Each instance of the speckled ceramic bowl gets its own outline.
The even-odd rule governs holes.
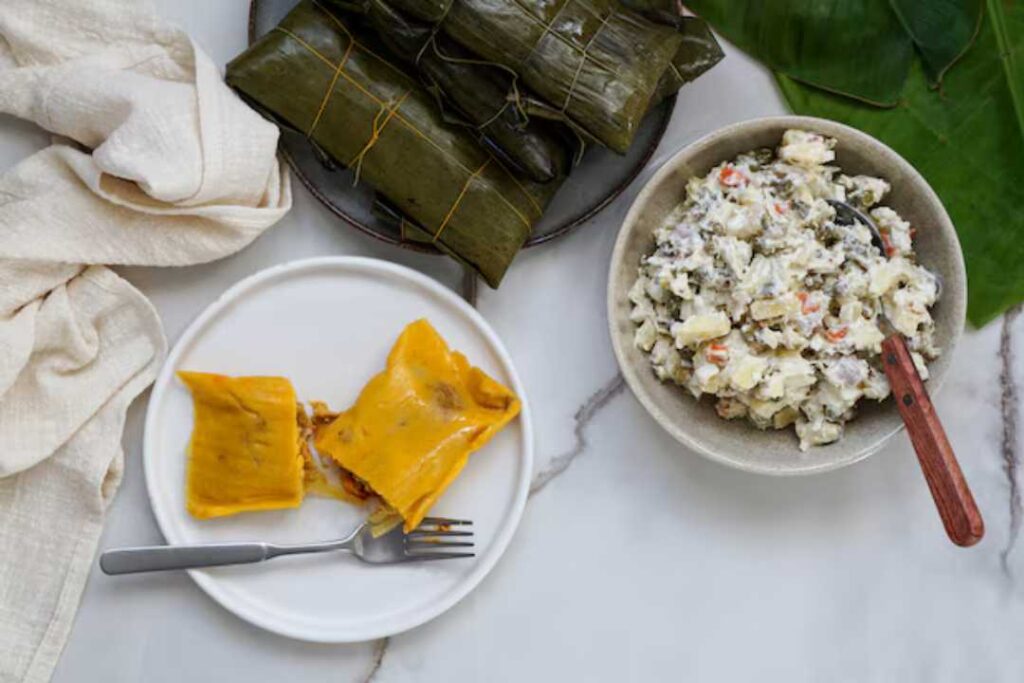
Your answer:
[[[657,380],[645,355],[633,345],[634,325],[629,319],[630,304],[626,295],[635,280],[641,257],[654,249],[653,230],[684,197],[688,178],[705,175],[712,167],[743,152],[762,147],[777,147],[785,130],[798,127],[838,139],[836,164],[849,174],[869,174],[886,179],[893,187],[885,202],[916,227],[915,249],[920,263],[942,276],[943,294],[932,311],[936,324],[936,341],[944,352],[930,367],[929,392],[937,392],[947,372],[965,320],[966,283],[962,252],[953,226],[940,201],[921,175],[906,161],[888,147],[864,133],[831,121],[808,117],[782,116],[747,121],[721,129],[682,149],[661,168],[638,195],[623,224],[612,255],[608,289],[608,316],[614,352],[628,385],[646,410],[675,438],[690,449],[720,463],[751,472],[778,475],[818,473],[850,465],[876,452],[904,426],[891,399],[881,403],[866,400],[858,404],[858,417],[846,425],[845,434],[839,442],[801,452],[793,429],[762,432],[744,420],[727,421],[718,417],[709,396],[698,402],[687,391],[673,384]]]

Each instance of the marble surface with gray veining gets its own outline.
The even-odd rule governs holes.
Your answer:
[[[558,242],[520,255],[500,291],[480,290],[479,308],[506,341],[534,407],[538,460],[532,494],[519,531],[499,565],[470,596],[434,622],[388,640],[348,646],[294,642],[249,626],[210,601],[184,574],[113,581],[94,572],[54,681],[134,682],[314,680],[348,682],[679,681],[1024,681],[1024,545],[1021,541],[1020,384],[1024,379],[1024,318],[1012,313],[979,331],[969,330],[956,352],[954,368],[936,404],[987,521],[987,535],[978,547],[964,551],[947,542],[909,444],[903,434],[870,460],[839,472],[807,478],[773,479],[731,471],[685,451],[658,428],[622,385],[607,337],[604,304],[607,264],[617,228],[633,196],[654,167],[687,142],[728,122],[785,111],[770,75],[731,48],[724,63],[683,91],[669,132],[647,172],[619,199],[578,232]],[[274,263],[317,254],[359,254],[400,261],[457,288],[461,271],[445,259],[399,251],[366,238],[337,222],[296,182],[295,209],[242,254],[216,263],[184,269],[122,269],[157,305],[172,342],[199,311],[234,281]],[[144,489],[141,465],[142,398],[132,407],[124,440],[128,474],[111,512],[101,546],[161,542]],[[222,64],[245,47],[246,0],[158,0],[161,11],[181,24]],[[0,170],[47,142],[46,135],[8,119],[0,119]]]

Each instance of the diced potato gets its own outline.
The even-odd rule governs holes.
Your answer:
[[[634,305],[630,313],[630,320],[635,323],[639,324],[644,322],[644,321],[655,317],[655,311],[654,307],[649,300],[645,298]]]
[[[630,289],[628,293],[628,298],[633,304],[638,304],[647,300],[645,289],[648,281],[645,277],[639,277]]]
[[[764,383],[758,393],[769,399],[778,399],[782,398],[785,392],[786,386],[785,376],[781,373],[777,372],[769,377]]]
[[[634,337],[634,341],[637,347],[648,352],[652,349],[657,339],[657,328],[652,320],[646,319],[637,330]]]
[[[820,135],[800,130],[789,130],[784,133],[782,144],[779,149],[779,157],[785,161],[796,165],[811,166],[829,163],[835,159],[835,153],[832,148],[835,142]]]
[[[795,296],[787,295],[785,296],[760,300],[753,302],[750,307],[751,317],[755,320],[764,320],[781,317],[787,318],[799,315],[800,311],[800,302]]]
[[[689,280],[686,273],[680,273],[669,282],[669,290],[675,295],[683,299],[693,299],[693,292],[689,284]]]
[[[872,368],[869,373],[869,376],[863,389],[863,395],[868,398],[877,400],[881,400],[887,397],[890,392],[890,387],[887,376],[882,372]]]
[[[892,290],[911,277],[912,264],[900,257],[895,258],[881,262],[871,268],[869,274],[869,292],[871,296],[878,297]]]
[[[870,207],[878,203],[890,189],[890,185],[883,179],[860,175],[851,177],[843,175],[838,181],[848,189],[848,202],[863,207]]]
[[[800,439],[800,449],[805,452],[810,446],[827,444],[836,441],[842,434],[843,429],[841,424],[819,419],[814,421],[797,420],[796,425],[797,434]]]
[[[727,202],[723,202],[712,207],[709,213],[709,219],[719,226],[723,234],[741,238],[748,238],[757,234],[762,230],[759,213],[751,208]]]
[[[862,317],[863,309],[862,303],[858,301],[852,301],[842,304],[839,316],[840,322],[845,323],[850,323]]]
[[[703,364],[696,368],[693,377],[701,391],[709,393],[713,393],[717,392],[721,384],[720,377],[721,373],[719,367],[709,363]]]
[[[922,380],[927,380],[929,377],[929,371],[923,357],[918,352],[911,352],[911,356],[915,366]]]
[[[880,350],[881,343],[884,339],[884,336],[875,323],[864,319],[860,319],[855,321],[848,326],[846,338],[853,346],[857,350],[864,350],[876,352]]]
[[[716,404],[716,411],[719,416],[725,419],[735,419],[743,417],[747,414],[747,407],[741,402],[733,398],[721,398]]]
[[[738,359],[730,369],[731,371],[730,382],[733,387],[740,391],[748,391],[758,384],[761,380],[769,363],[762,357],[751,355],[747,355]]]
[[[731,328],[730,320],[725,313],[718,311],[711,313],[693,315],[672,330],[677,347],[695,346],[700,343],[726,335]]]
[[[713,242],[715,249],[735,275],[743,276],[752,257],[752,248],[750,243],[730,236],[715,236]]]
[[[876,222],[881,232],[887,237],[888,245],[893,254],[903,254],[912,250],[912,242],[910,234],[910,224],[904,220],[894,211],[888,207],[878,207],[871,211],[871,216]]]
[[[772,416],[772,424],[775,429],[782,429],[794,423],[799,415],[799,412],[791,406],[786,406]]]
[[[748,408],[751,415],[767,420],[771,419],[774,415],[786,405],[783,401],[764,401],[756,399],[750,399],[748,402]]]

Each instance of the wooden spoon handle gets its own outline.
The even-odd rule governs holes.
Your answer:
[[[984,523],[943,428],[914,363],[904,337],[897,333],[884,340],[882,344],[883,364],[891,386],[893,395],[919,460],[924,475],[947,533],[952,541],[959,546],[969,546],[978,542],[984,534]]]

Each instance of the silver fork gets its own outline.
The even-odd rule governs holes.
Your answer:
[[[471,526],[473,521],[432,517],[424,519],[420,526],[406,534],[400,526],[374,539],[368,522],[364,523],[345,538],[308,544],[283,545],[264,543],[242,543],[156,546],[115,549],[104,552],[100,558],[100,566],[105,574],[114,575],[144,572],[256,563],[286,555],[347,551],[363,561],[372,564],[389,564],[474,557],[474,553],[466,551],[435,551],[446,548],[473,548],[472,531],[451,529],[452,527]],[[444,540],[455,537],[461,540]]]

